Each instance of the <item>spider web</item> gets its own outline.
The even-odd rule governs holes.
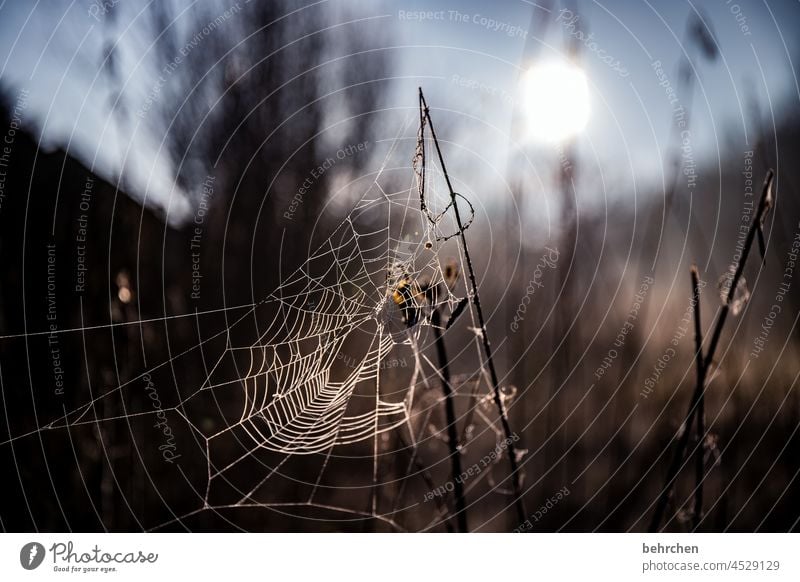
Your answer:
[[[261,450],[284,456],[247,490],[238,487],[234,506],[260,503],[259,492],[293,455],[325,455],[308,498],[312,504],[335,449],[353,445],[372,443],[373,488],[378,486],[379,464],[386,435],[398,430],[406,435],[402,441],[411,449],[410,474],[418,460],[419,425],[430,431],[431,406],[439,406],[440,370],[425,354],[421,339],[432,320],[425,316],[435,309],[451,316],[466,305],[463,257],[457,244],[446,244],[457,228],[448,212],[451,203],[436,190],[423,191],[424,138],[420,129],[413,166],[415,176],[410,188],[388,193],[381,182],[396,141],[374,181],[341,224],[305,262],[256,308],[270,312],[266,326],[251,345],[229,346],[216,365],[227,359],[238,360],[244,355],[243,374],[231,382],[217,381],[213,370],[201,392],[224,390],[239,382],[244,397],[240,417],[206,438],[209,466],[206,503],[210,508],[214,485]],[[472,400],[467,432],[474,433],[475,418],[484,421],[496,442],[501,434],[488,415],[490,397],[477,338],[473,342],[479,368],[469,376],[455,379],[472,390],[460,395]],[[398,362],[389,355],[402,350],[412,354],[408,377],[398,386],[387,386],[384,371]],[[228,438],[235,432],[250,445],[226,462],[217,463],[213,451],[216,441]],[[421,406],[414,407],[419,390],[438,395]],[[390,517],[378,515],[377,496],[372,495],[369,514],[394,523]],[[405,296],[397,291],[401,285],[414,286]],[[420,287],[436,290],[422,300]],[[439,515],[449,513],[445,504],[440,504]],[[445,427],[431,430],[438,437]],[[445,256],[445,247],[457,256]],[[471,330],[478,333],[473,320]]]
[[[374,178],[352,210],[315,251],[271,293],[198,347],[215,338],[225,337],[225,348],[207,369],[203,385],[157,413],[175,413],[187,423],[205,454],[205,487],[196,487],[201,506],[151,529],[167,527],[202,512],[244,508],[268,508],[301,518],[292,508],[316,508],[357,519],[379,519],[395,529],[428,529],[447,522],[452,502],[442,495],[410,527],[400,524],[399,515],[422,504],[419,492],[433,489],[451,477],[443,449],[447,439],[442,414],[442,371],[428,356],[428,334],[434,309],[443,316],[441,327],[448,327],[462,314],[459,326],[466,339],[458,356],[470,363],[467,370],[451,378],[456,398],[460,400],[461,450],[483,450],[501,441],[502,431],[498,428],[476,325],[469,304],[462,253],[451,211],[452,202],[437,185],[435,164],[428,164],[433,177],[425,181],[425,138],[420,124],[411,171],[407,164],[389,169],[388,164],[398,153],[399,134]],[[155,415],[155,411],[126,411],[108,416],[99,403],[131,386],[129,380],[39,430],[50,430]],[[492,490],[498,491],[490,466],[467,485],[467,494],[488,479]],[[394,191],[384,185],[399,182],[394,175],[411,173],[410,186]],[[438,449],[439,463],[428,463],[425,449]],[[196,481],[190,470],[178,467],[188,481]],[[154,366],[135,380],[169,363]]]

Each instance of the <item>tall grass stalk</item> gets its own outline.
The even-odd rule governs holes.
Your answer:
[[[705,387],[706,369],[704,364],[702,351],[703,341],[700,307],[700,297],[699,274],[695,264],[691,269],[691,278],[693,295],[696,350],[696,366],[697,380],[696,387],[698,408],[697,413],[697,435],[698,443],[695,454],[696,483],[695,490],[695,499],[693,517],[693,526],[696,531],[702,518],[703,496],[704,464],[705,449],[704,445],[705,435]]]
[[[672,461],[669,467],[665,484],[661,492],[648,530],[654,532],[659,530],[666,509],[673,496],[675,482],[684,462],[684,458],[695,414],[702,415],[701,406],[704,406],[704,396],[707,373],[712,364],[722,331],[734,299],[738,284],[742,277],[745,266],[756,235],[760,231],[762,221],[772,202],[771,191],[774,175],[773,169],[769,169],[766,174],[758,207],[747,234],[739,260],[736,264],[727,294],[714,328],[706,355],[702,355],[702,340],[699,321],[699,302],[695,306],[695,325],[699,343],[697,351],[697,383],[685,418]],[[705,436],[704,421],[698,420],[698,428],[702,427],[704,432],[698,435],[701,455]],[[694,297],[699,301],[699,284],[695,285],[696,274],[693,274]],[[695,517],[697,526],[701,518]],[[701,509],[696,507],[695,512],[699,513]],[[699,501],[702,503],[702,493]]]
[[[468,524],[466,504],[462,476],[461,455],[452,387],[450,377],[449,363],[441,328],[441,317],[438,308],[434,308],[431,315],[431,325],[434,332],[436,349],[441,373],[442,386],[445,402],[445,407],[449,449],[450,453],[452,478],[454,485],[455,508],[458,531],[464,533],[468,532]]]
[[[517,455],[512,432],[500,390],[498,376],[496,370],[480,301],[476,279],[467,243],[464,226],[456,199],[457,195],[450,180],[426,101],[420,87],[419,94],[420,106],[430,129],[432,139],[434,143],[440,164],[449,192],[467,268],[471,289],[471,303],[474,307],[480,329],[480,335],[493,389],[493,399],[498,411],[504,433],[506,438],[511,475],[514,500],[518,523],[524,523],[527,517],[522,496],[520,473],[517,459]]]

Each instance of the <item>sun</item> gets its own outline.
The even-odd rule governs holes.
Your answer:
[[[521,93],[522,105],[528,120],[529,135],[538,141],[553,142],[560,142],[582,131],[588,122],[590,110],[588,82],[586,76],[582,70],[574,65],[561,63],[548,63],[534,66],[524,74],[521,84]]]

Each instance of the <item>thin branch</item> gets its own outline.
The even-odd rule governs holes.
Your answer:
[[[706,374],[702,351],[703,340],[700,309],[699,275],[696,265],[692,265],[691,276],[693,293],[696,353],[696,362],[697,382],[696,389],[698,406],[697,419],[697,431],[698,445],[696,451],[696,476],[695,499],[693,517],[694,531],[698,528],[702,518],[703,496],[704,461],[705,419],[705,405],[704,390]]]
[[[707,352],[702,360],[702,367],[698,367],[698,384],[694,392],[683,426],[683,430],[679,436],[675,452],[667,474],[666,482],[661,492],[650,524],[649,531],[654,532],[659,529],[666,508],[673,495],[674,484],[682,466],[691,428],[694,421],[694,415],[698,412],[704,392],[705,377],[713,361],[715,351],[719,342],[724,324],[726,320],[754,240],[765,212],[769,207],[770,191],[774,177],[774,173],[771,168],[766,175],[758,208],[748,231],[739,261],[736,266],[726,298],[714,328],[711,341]]]
[[[493,358],[479,296],[477,284],[468,248],[465,232],[456,198],[456,193],[453,188],[446,167],[426,101],[420,87],[419,94],[420,105],[428,123],[441,167],[448,188],[467,267],[472,293],[472,300],[480,328],[483,347],[492,382],[494,401],[498,411],[508,446],[508,453],[516,512],[519,523],[523,523],[527,518],[522,495],[519,469],[513,435],[500,391],[499,382]]]
[[[454,402],[450,376],[449,364],[441,329],[441,318],[438,308],[434,308],[431,315],[431,326],[434,332],[436,348],[442,377],[442,387],[444,395],[449,448],[450,452],[452,480],[454,484],[454,494],[458,531],[464,533],[469,532],[468,525],[466,503],[462,479],[461,452],[458,435]]]
[[[722,328],[727,317],[738,283],[742,276],[745,264],[763,216],[768,207],[768,200],[774,177],[773,169],[769,169],[764,180],[760,202],[755,216],[750,225],[741,256],[733,277],[726,301],[722,309],[707,352],[704,365],[706,369],[711,365],[721,334]]]
[[[658,500],[650,526],[649,531],[654,532],[658,530],[667,507],[672,499],[674,491],[674,486],[683,463],[685,451],[687,447],[695,413],[704,391],[703,387],[705,383],[705,366],[702,354],[702,337],[699,327],[699,283],[694,283],[698,277],[696,267],[692,266],[693,299],[695,316],[697,383],[689,406],[668,471],[666,481]]]

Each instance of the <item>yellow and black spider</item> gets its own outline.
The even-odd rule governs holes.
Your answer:
[[[407,277],[402,277],[392,292],[392,300],[401,310],[403,321],[408,327],[414,326],[419,320],[421,309],[418,299],[420,292],[419,286]]]

